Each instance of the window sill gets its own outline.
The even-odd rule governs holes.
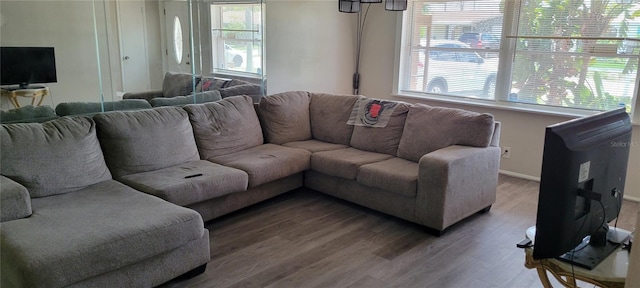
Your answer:
[[[411,94],[410,92],[398,93],[400,94],[393,93],[392,96],[402,98],[418,99],[444,103],[463,105],[467,106],[488,108],[501,110],[523,112],[533,114],[574,118],[582,117],[598,113],[599,111],[577,109],[558,107],[545,106],[533,104],[490,100],[486,100],[468,97],[449,96],[428,94]],[[640,123],[632,122],[632,126],[640,126]]]

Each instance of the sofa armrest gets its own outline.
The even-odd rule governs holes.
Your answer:
[[[0,222],[4,222],[27,217],[32,214],[31,199],[26,187],[4,176],[0,175]]]
[[[164,97],[163,92],[163,90],[154,90],[150,91],[142,92],[126,93],[123,95],[123,99],[143,99],[148,101],[154,98],[160,97]]]
[[[483,148],[455,145],[434,151],[421,157],[419,164],[418,186],[416,203],[416,218],[426,226],[442,231],[449,226],[481,210],[490,206],[495,203],[500,155],[500,147],[489,147]]]

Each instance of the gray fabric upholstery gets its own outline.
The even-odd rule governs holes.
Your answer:
[[[190,94],[194,89],[198,83],[199,78],[187,73],[182,73],[166,72],[163,81],[163,87],[162,91],[163,97],[169,97],[182,96]]]
[[[151,90],[153,91],[137,92],[132,92],[126,93],[123,95],[123,99],[142,99],[148,101],[154,98],[160,97],[164,97],[163,92],[162,90]]]
[[[419,164],[419,179],[416,203],[416,217],[420,223],[438,230],[443,230],[449,226],[495,203],[499,164],[500,148],[494,147],[480,148],[455,145],[427,154],[421,158]]]
[[[203,92],[199,92],[194,95],[182,96],[177,96],[169,98],[160,97],[149,100],[150,105],[154,107],[169,106],[181,106],[191,104],[214,102],[222,99],[219,91],[207,91]]]
[[[285,143],[284,142],[283,146],[295,148],[299,148],[307,150],[313,153],[322,151],[335,150],[346,148],[350,147],[343,144],[338,144],[330,143],[313,139],[310,140],[302,141],[296,141]]]
[[[411,133],[403,133],[399,144],[397,156],[417,162],[424,155],[433,151],[453,145],[462,145],[478,147],[486,147],[489,145],[494,132],[495,125],[493,116],[489,114],[483,114],[452,108],[434,107],[418,104],[410,106],[404,129],[406,131],[411,131]]]
[[[359,169],[357,176],[357,182],[361,184],[380,189],[393,193],[401,194],[407,196],[416,196],[418,177],[418,163],[400,158],[395,157],[390,159],[378,162],[362,165]]]
[[[99,114],[94,116],[98,129],[98,135],[104,151],[106,161],[111,171],[116,178],[126,175],[162,169],[190,161],[200,160],[192,129],[186,112],[178,107],[163,107],[153,109],[123,112],[110,112]]]
[[[223,99],[234,96],[243,95],[251,96],[252,95],[262,95],[262,86],[257,84],[245,84],[243,85],[229,86],[219,90]]]
[[[347,179],[340,177],[334,177],[311,170],[305,172],[305,187],[307,187],[369,208],[413,222],[417,222],[415,217],[416,201],[416,197],[407,197],[400,194],[394,193],[369,186],[362,185],[353,180]]]
[[[301,172],[310,168],[310,152],[306,150],[281,146],[273,144],[265,144],[234,153],[208,158],[208,160],[227,166],[236,168],[245,171],[249,176],[249,187],[255,187],[271,181],[295,174]]]
[[[346,124],[349,119],[354,103],[362,96],[346,95],[337,95],[317,93],[311,93],[310,110],[311,131],[313,138],[327,142],[339,144],[349,145],[354,126]]]
[[[302,141],[312,139],[309,112],[310,97],[308,92],[300,91],[292,91],[271,95],[263,98],[259,104],[260,118],[264,132],[265,141],[269,143],[280,144],[295,141]]]
[[[26,188],[18,183],[4,176],[0,175],[0,222],[10,221],[27,217],[32,214],[31,199],[29,194]]]
[[[209,241],[210,243],[209,232],[205,229],[203,235],[198,239],[189,242],[177,248],[161,254],[124,267],[119,268],[73,284],[67,287],[71,288],[100,287],[156,287],[166,282],[209,262],[210,258]]]
[[[142,193],[113,180],[109,180],[87,187],[82,190],[52,197],[32,199],[32,205],[35,212],[27,221],[11,221],[2,223],[0,240],[3,287],[61,287],[123,267],[175,249],[201,237],[204,232],[203,221],[197,212]]]
[[[313,153],[311,157],[311,169],[327,175],[340,177],[348,179],[356,179],[360,166],[367,164],[386,160],[392,158],[393,156],[386,154],[377,153],[365,151],[353,148],[346,148],[344,149],[325,151]]]
[[[151,106],[147,101],[140,99],[125,99],[120,101],[106,102],[103,104],[99,102],[75,102],[61,103],[57,105],[55,111],[57,115],[62,116],[74,115],[89,114],[94,114],[107,111],[127,110],[146,109],[152,108]]]
[[[201,159],[208,159],[222,155],[230,154],[248,149],[263,144],[263,140],[262,129],[252,102],[251,98],[244,96],[237,96],[228,98],[215,102],[203,104],[188,105],[183,108],[188,112],[190,121],[192,125]]]
[[[353,132],[350,143],[352,147],[367,151],[387,154],[396,156],[398,147],[404,128],[405,122],[409,108],[409,104],[401,102],[397,104],[390,117],[386,127],[377,127],[355,126]]]
[[[47,196],[75,191],[96,183],[111,179],[111,174],[106,165],[96,134],[95,124],[90,118],[78,117],[68,118],[66,117],[43,123],[13,124],[3,124],[0,133],[0,152],[1,158],[0,173],[26,187],[32,198]]]
[[[193,209],[202,215],[203,219],[207,221],[243,208],[259,202],[287,192],[303,186],[303,173],[299,173],[282,178],[254,187],[248,188],[248,191],[228,194],[205,201],[186,206]]]
[[[39,123],[44,122],[58,118],[54,110],[51,106],[36,106],[29,105],[18,108],[7,110],[0,110],[0,123]]]
[[[178,205],[185,206],[231,193],[245,191],[248,183],[248,175],[243,171],[236,169],[219,165],[203,160],[187,162],[178,165],[163,169],[123,176],[120,181],[135,189],[151,194]]]

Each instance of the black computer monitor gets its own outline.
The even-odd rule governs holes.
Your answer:
[[[622,235],[613,229],[609,229],[608,223],[617,218],[622,204],[632,129],[629,117],[623,108],[597,114],[552,125],[546,128],[536,225],[536,230],[533,253],[534,259],[557,258],[591,270],[615,250],[626,235]]]
[[[57,82],[54,47],[0,47],[0,85],[19,85],[20,88],[28,88],[29,84],[40,83],[53,83]]]

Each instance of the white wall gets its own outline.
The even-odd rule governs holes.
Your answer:
[[[351,36],[355,15],[349,15],[337,12],[337,1],[299,1],[269,0],[266,5],[266,68],[269,94],[292,90],[301,90],[343,94],[351,93],[351,82],[353,71],[353,60],[354,42]]]
[[[352,34],[346,32],[354,15],[337,12],[337,1],[295,1],[269,1],[267,7],[267,62],[269,74],[269,93],[298,89],[334,93],[351,93],[352,57],[345,54],[352,53],[353,41]],[[368,17],[363,41],[360,94],[376,98],[403,100],[409,102],[419,102],[433,105],[454,107],[493,114],[497,120],[502,122],[501,146],[511,146],[511,159],[502,159],[501,170],[529,178],[536,178],[540,176],[545,126],[569,119],[564,117],[459,104],[421,100],[414,98],[392,96],[397,23],[401,13],[385,11],[383,4],[373,4]],[[625,197],[640,201],[640,126],[634,126],[632,144],[626,186]],[[331,35],[324,34],[331,30]]]
[[[116,5],[114,0],[77,1],[55,1],[51,0],[29,1],[1,0],[0,5],[0,46],[31,46],[54,47],[56,55],[57,83],[48,84],[52,95],[42,104],[56,107],[57,103],[78,101],[91,102],[100,101],[102,92],[106,101],[118,100],[114,91],[122,91],[119,44],[118,39]],[[159,5],[157,0],[146,0],[145,6],[146,12],[149,65],[152,89],[162,89],[162,59]],[[10,109],[14,107],[3,97],[0,101],[0,109]],[[20,103],[27,104],[29,99],[23,99]],[[96,30],[99,55],[96,50]],[[98,58],[100,62],[100,74],[98,70]],[[102,90],[100,90],[100,80],[102,80]]]
[[[0,32],[0,46],[33,46],[54,47],[56,55],[57,82],[49,85],[52,97],[45,100],[44,104],[53,105],[63,101],[86,101],[99,99],[99,88],[98,65],[96,59],[96,44],[94,36],[93,6],[91,1],[6,1],[2,0],[0,4],[1,23]],[[0,107],[4,109],[13,108],[4,97],[0,103]]]

